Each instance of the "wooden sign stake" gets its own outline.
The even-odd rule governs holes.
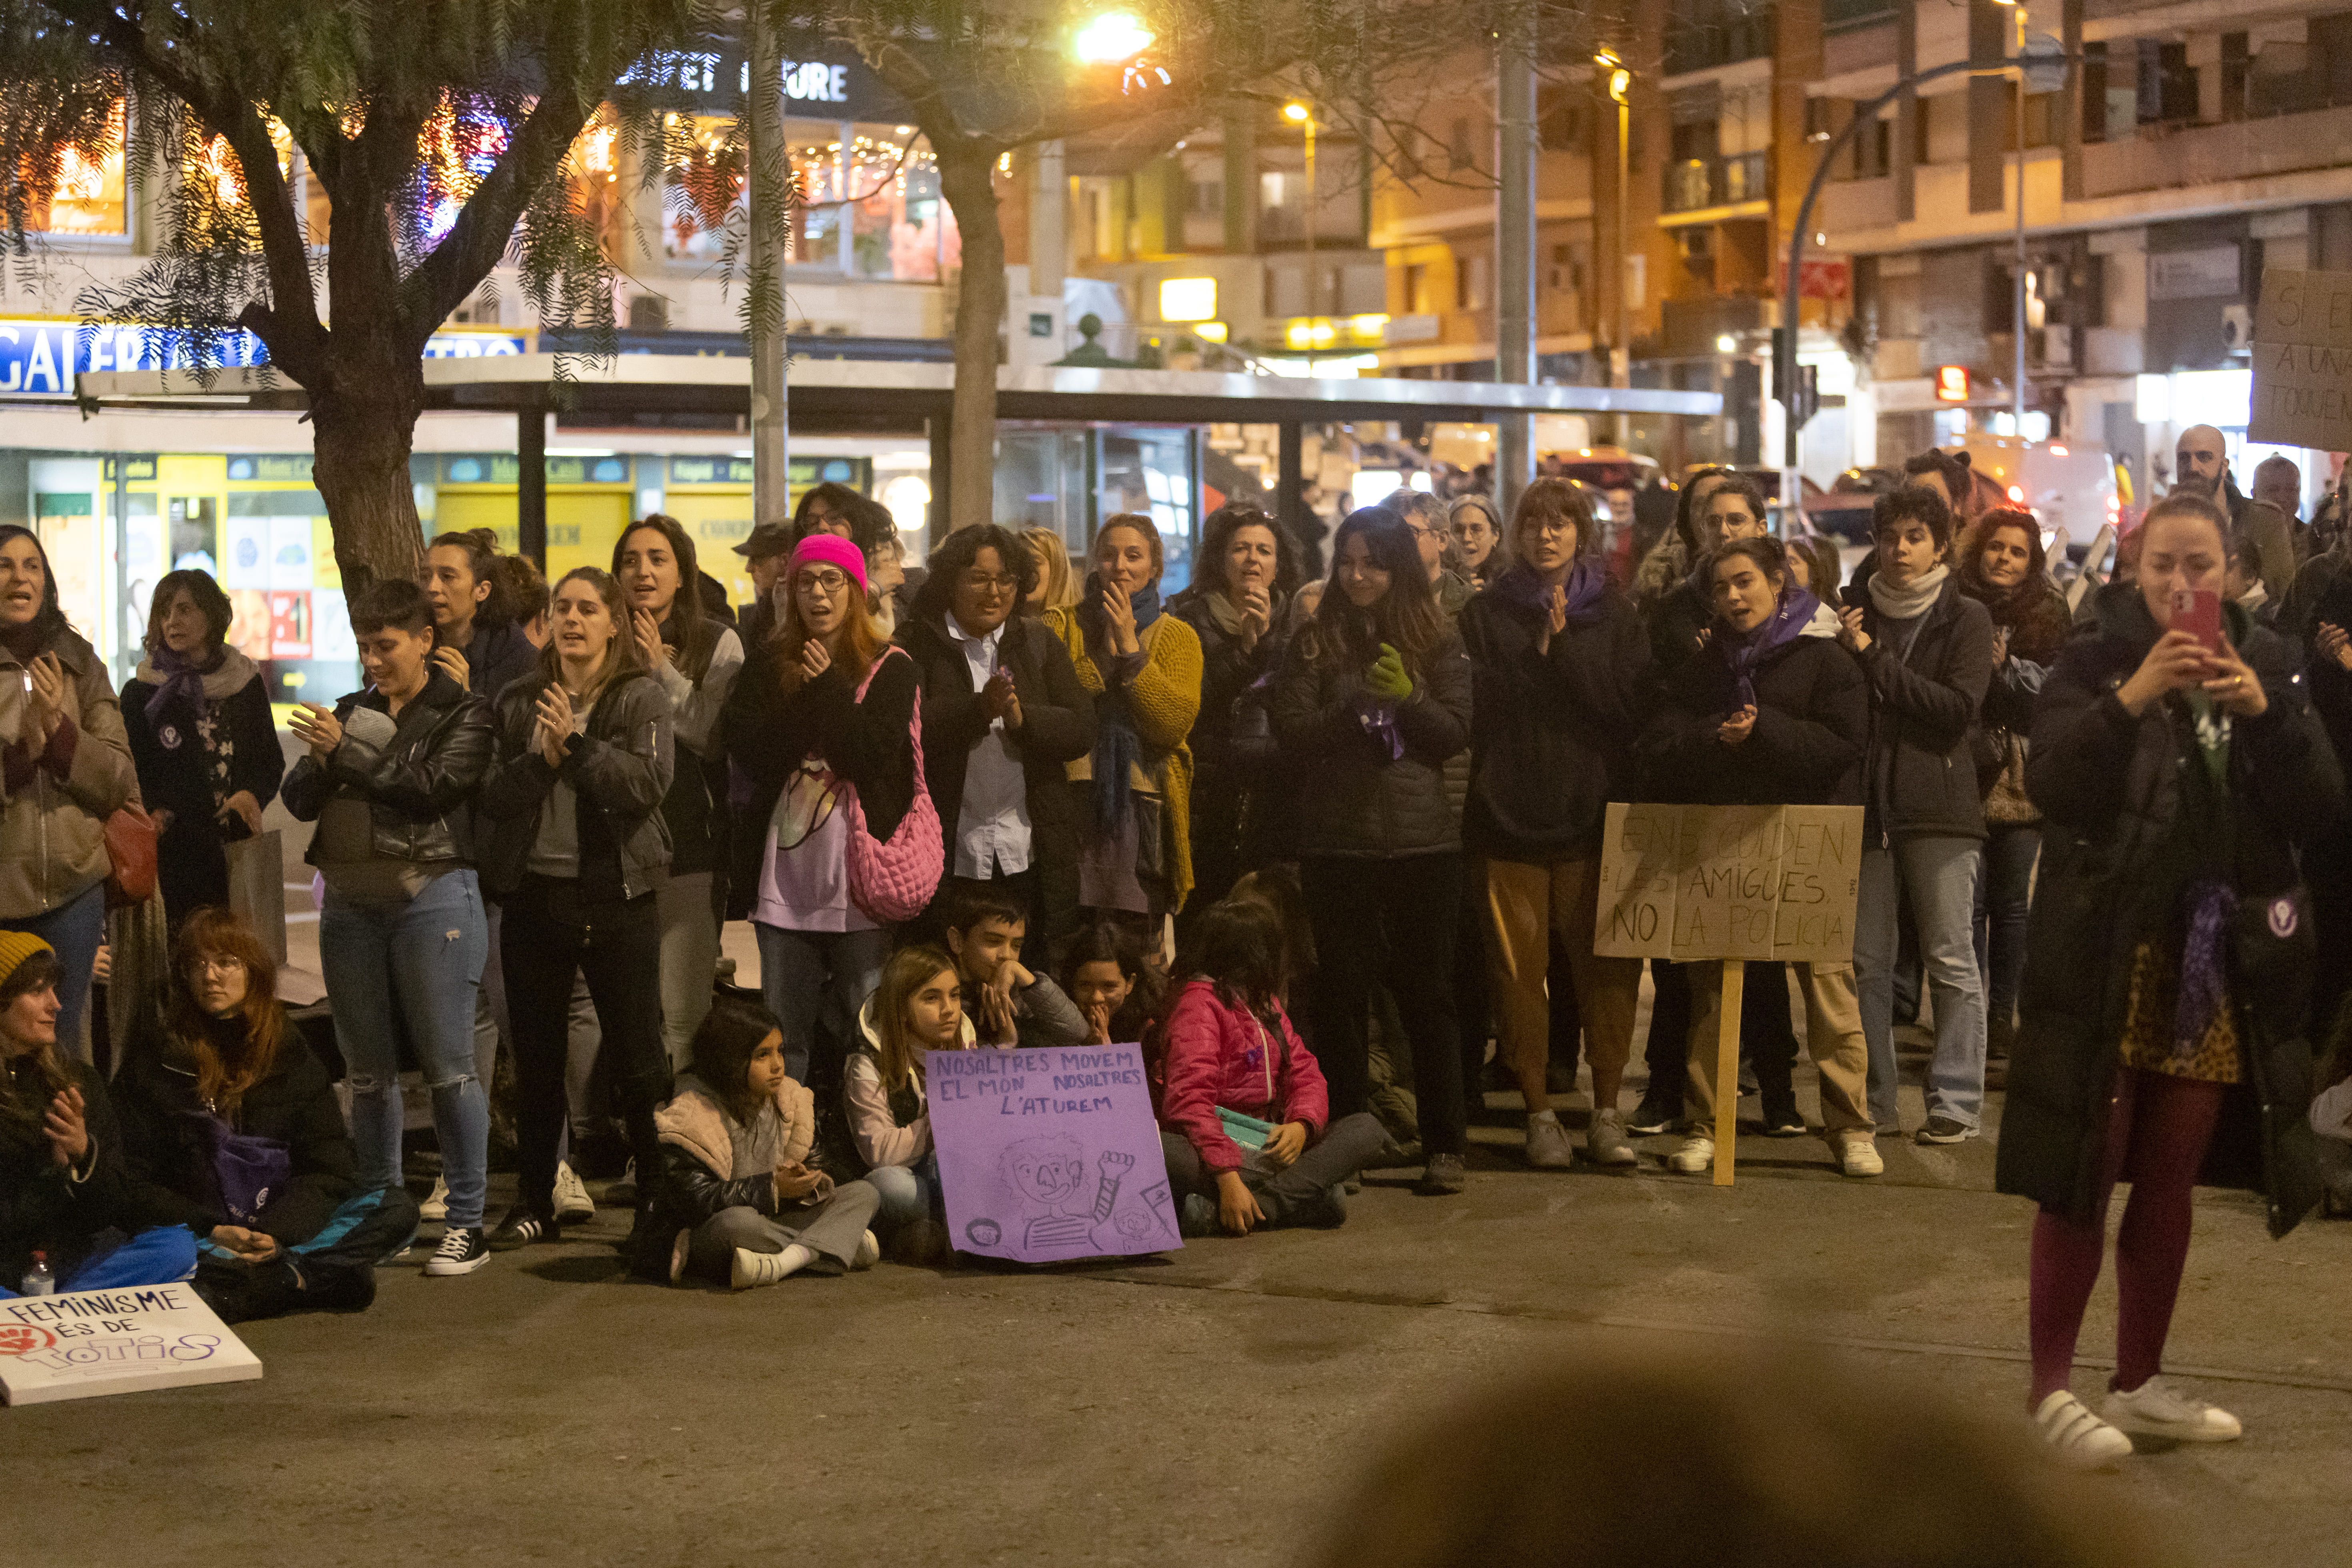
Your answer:
[[[1738,1064],[1745,960],[1724,960],[1721,968],[1716,1073],[1716,1148],[1711,1184],[1718,1187],[1734,1185],[1738,1112],[1739,1095]]]

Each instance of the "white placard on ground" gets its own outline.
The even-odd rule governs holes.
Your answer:
[[[29,1405],[150,1389],[257,1379],[264,1374],[258,1359],[185,1283],[0,1300],[0,1394],[9,1405]]]

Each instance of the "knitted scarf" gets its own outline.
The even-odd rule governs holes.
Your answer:
[[[1115,680],[1108,622],[1103,608],[1103,585],[1099,573],[1089,573],[1076,615],[1087,654],[1103,678],[1104,689],[1096,701],[1097,736],[1091,761],[1095,817],[1098,830],[1108,837],[1123,830],[1130,806],[1129,779],[1133,766],[1143,755],[1125,687]],[[1129,601],[1139,637],[1161,616],[1161,599],[1155,583],[1131,595]]]
[[[1892,620],[1907,621],[1926,613],[1936,602],[1951,573],[1948,564],[1938,563],[1906,587],[1897,588],[1890,583],[1883,570],[1871,574],[1867,587],[1879,614]]]
[[[1591,558],[1579,558],[1571,567],[1565,581],[1568,618],[1578,620],[1596,609],[1608,587],[1609,578],[1607,572]],[[1507,569],[1488,589],[1506,602],[1549,616],[1549,589],[1532,569],[1521,563]]]

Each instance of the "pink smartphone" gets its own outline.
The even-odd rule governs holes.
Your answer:
[[[2209,651],[2219,652],[2221,647],[2221,619],[2220,597],[2216,591],[2209,589],[2174,591],[2170,630],[2188,632],[2198,638]]]

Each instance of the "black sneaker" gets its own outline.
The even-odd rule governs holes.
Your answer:
[[[1775,1111],[1765,1115],[1762,1127],[1763,1135],[1770,1138],[1784,1139],[1802,1137],[1808,1130],[1801,1115],[1792,1111]]]
[[[1460,1155],[1434,1154],[1428,1158],[1423,1173],[1414,1190],[1421,1195],[1436,1196],[1460,1194],[1467,1184],[1464,1161]]]
[[[489,1250],[482,1228],[451,1226],[445,1233],[436,1250],[424,1265],[423,1273],[427,1277],[452,1277],[468,1274],[487,1261]]]
[[[1946,1116],[1930,1116],[1916,1136],[1916,1142],[1925,1145],[1947,1145],[1955,1144],[1979,1137],[1979,1129]]]
[[[1625,1130],[1630,1136],[1650,1136],[1671,1131],[1681,1121],[1679,1110],[1653,1105],[1645,1099],[1627,1121]]]
[[[523,1204],[512,1205],[498,1226],[489,1233],[486,1242],[489,1250],[500,1252],[512,1250],[539,1242],[551,1242],[560,1239],[560,1227],[553,1216],[538,1214]]]

